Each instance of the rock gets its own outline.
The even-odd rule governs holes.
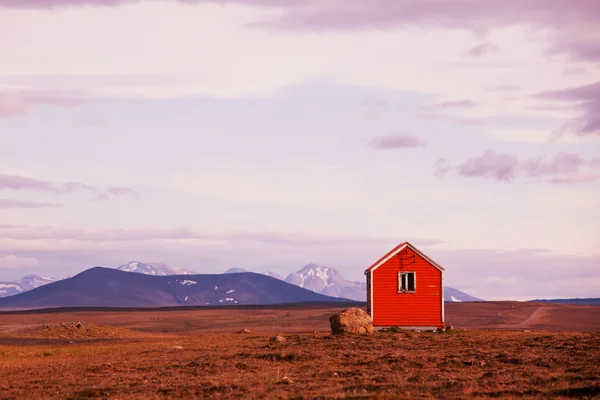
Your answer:
[[[250,333],[251,331],[247,329],[241,329],[235,333],[241,334]]]
[[[76,327],[79,328],[81,328],[83,323],[81,321],[77,321],[76,323]]]
[[[353,307],[346,309],[331,317],[330,320],[331,329],[333,334],[347,333],[366,334],[372,334],[374,331],[371,317],[364,311],[362,309]]]
[[[273,342],[284,342],[287,340],[282,336],[272,336],[271,338],[270,336],[270,341]]]

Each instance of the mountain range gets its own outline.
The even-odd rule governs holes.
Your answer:
[[[43,276],[35,275],[28,275],[17,281],[7,282],[0,282],[0,298],[3,297],[10,296],[22,293],[36,288],[55,281],[58,279]]]
[[[0,309],[28,309],[70,307],[136,307],[203,306],[271,304],[319,302],[348,302],[348,299],[325,296],[266,275],[248,272],[239,274],[165,275],[161,276],[149,274],[127,272],[112,268],[94,267],[69,278],[50,283],[17,295],[0,298]]]
[[[342,277],[340,273],[334,269],[315,264],[308,264],[295,273],[290,273],[285,279],[280,275],[274,272],[265,272],[261,274],[311,291],[315,293],[331,297],[336,297],[359,301],[366,301],[366,286],[365,282],[350,281]],[[144,275],[159,276],[184,275],[199,275],[194,271],[173,267],[160,263],[145,263],[137,261],[133,261],[115,268],[120,271],[132,272]],[[0,282],[0,298],[24,292],[57,280],[55,279],[30,275],[17,282]],[[483,301],[483,300],[469,295],[455,288],[444,287],[444,300],[449,302],[474,301]],[[224,275],[243,273],[251,273],[245,269],[236,267],[225,270]],[[22,282],[32,282],[26,284]]]

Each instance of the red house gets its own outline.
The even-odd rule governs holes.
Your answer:
[[[365,271],[367,286],[367,303],[368,313],[373,320],[374,327],[399,327],[409,329],[431,329],[444,328],[444,318],[443,268],[408,242],[404,242],[389,252]]]

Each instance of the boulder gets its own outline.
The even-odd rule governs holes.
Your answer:
[[[359,308],[348,308],[329,318],[331,329],[333,334],[347,333],[364,334],[372,334],[374,331],[371,317],[363,310]]]
[[[273,342],[284,342],[287,340],[282,336],[272,336],[274,337],[270,337],[270,341]]]

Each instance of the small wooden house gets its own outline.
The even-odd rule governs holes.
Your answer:
[[[444,308],[443,275],[444,269],[407,241],[396,247],[381,258],[365,271],[367,286],[367,307],[375,328],[392,327],[398,327],[408,329],[431,329],[444,328]]]

